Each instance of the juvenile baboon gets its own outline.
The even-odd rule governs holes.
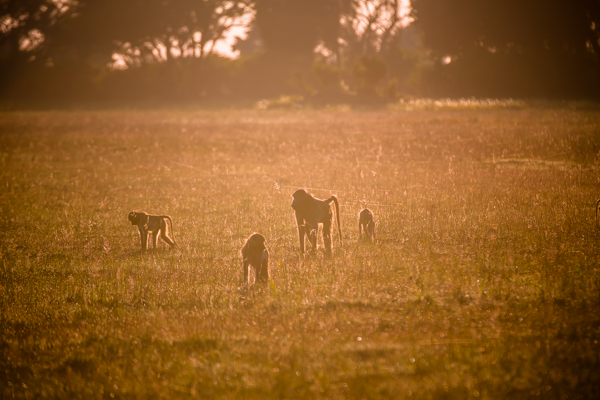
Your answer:
[[[173,225],[171,217],[168,215],[154,215],[148,214],[142,211],[133,211],[129,213],[128,218],[132,225],[136,225],[138,227],[141,237],[142,251],[147,250],[147,244],[148,234],[152,232],[152,241],[153,247],[155,250],[158,233],[160,230],[161,238],[172,247],[176,246],[175,241],[168,236],[167,231],[168,230],[167,223],[167,219],[171,224],[170,230],[173,231]]]
[[[340,222],[339,205],[337,197],[333,195],[326,200],[321,200],[314,197],[301,188],[293,194],[293,200],[291,206],[295,211],[296,220],[298,229],[301,255],[304,255],[305,250],[304,241],[305,233],[311,243],[313,250],[317,249],[317,236],[319,224],[323,224],[323,239],[327,253],[331,254],[332,250],[332,242],[331,238],[332,232],[333,216],[330,204],[332,201],[335,205],[335,212],[337,217],[337,221],[340,243],[342,243],[342,235]]]
[[[596,224],[599,229],[600,227],[600,198],[596,203]]]
[[[359,239],[362,238],[363,232],[364,230],[365,236],[371,240],[375,239],[375,227],[374,216],[371,210],[364,208],[359,214]]]
[[[248,267],[251,266],[254,268],[256,282],[264,283],[268,282],[269,276],[269,255],[268,250],[265,244],[265,238],[260,234],[254,232],[246,241],[241,250],[242,259],[243,261],[244,279],[244,283],[248,285]]]

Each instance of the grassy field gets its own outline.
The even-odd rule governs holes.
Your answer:
[[[600,231],[595,225],[595,200],[600,197],[600,109],[567,104],[536,106],[519,103],[412,103],[385,110],[351,111],[342,107],[323,110],[207,110],[0,112],[0,398],[140,398],[260,399],[279,398],[338,399],[497,399],[502,398],[581,399],[600,398]],[[334,257],[326,258],[321,250],[300,258],[290,194],[302,186],[321,198],[339,195],[344,244],[334,232]],[[239,252],[244,240],[254,231],[266,236],[271,258],[271,280],[265,290],[240,288],[243,274]],[[162,242],[157,250],[141,254],[138,231],[126,219],[132,209],[171,214],[179,249],[170,250]],[[365,205],[376,213],[378,241],[358,244],[358,213]]]

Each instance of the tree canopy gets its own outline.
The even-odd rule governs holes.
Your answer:
[[[160,95],[185,92],[189,98],[214,93],[285,93],[295,87],[311,93],[310,86],[331,86],[331,80],[347,81],[344,85],[332,85],[349,91],[375,93],[378,87],[393,79],[400,88],[416,95],[473,96],[600,96],[600,0],[412,0],[413,25],[407,28],[401,0],[17,0],[0,0],[0,97],[21,93],[37,94],[46,87],[51,94],[75,88],[81,93],[101,90],[114,96],[122,92],[143,93],[147,90],[126,90],[121,88],[163,87]],[[245,56],[238,62],[213,57],[215,47],[236,25],[251,29],[253,43],[261,43],[261,50]],[[413,37],[411,47],[405,47],[404,37]],[[116,69],[129,70],[117,75]],[[314,68],[313,62],[324,64]]]
[[[600,56],[599,38],[600,30],[600,0],[590,0],[566,1],[562,0],[412,0],[418,27],[423,31],[426,44],[439,56],[447,54],[459,56],[467,52],[495,50],[500,53],[515,53],[544,54],[548,52],[596,57]]]
[[[502,88],[534,95],[572,95],[589,93],[597,87],[600,74],[600,0],[565,1],[561,0],[413,0],[413,14],[416,19],[415,25],[422,31],[424,44],[431,50],[432,59],[437,63],[446,63],[446,73],[454,79],[454,90],[474,91],[475,86],[487,92],[498,92]]]

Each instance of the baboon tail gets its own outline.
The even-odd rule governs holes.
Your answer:
[[[343,243],[342,236],[340,220],[339,205],[339,203],[336,195],[332,195],[328,200],[327,198],[327,203],[331,203],[333,201],[335,205],[336,216],[338,228],[339,236],[340,243]]]

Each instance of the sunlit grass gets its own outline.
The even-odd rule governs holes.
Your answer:
[[[486,106],[482,105],[387,111],[141,111],[0,113],[0,122],[0,300],[0,393],[2,398],[407,398],[593,398],[600,391],[600,272],[600,235],[594,223],[594,201],[600,197],[600,114],[593,111],[538,107]],[[300,260],[290,195],[297,187],[306,187],[323,199],[334,193],[340,198],[344,245],[334,236],[334,255],[330,260],[320,252]],[[270,251],[272,280],[266,290],[239,290],[242,274],[239,250],[252,231],[264,234]],[[172,215],[178,249],[171,251],[162,242],[158,250],[140,254],[138,232],[126,219],[132,208]],[[378,242],[358,244],[358,212],[366,206],[376,213]]]
[[[522,100],[510,99],[493,99],[489,98],[485,99],[467,98],[452,99],[448,98],[437,99],[423,98],[418,99],[411,99],[407,100],[401,99],[398,103],[390,105],[390,109],[410,111],[421,110],[475,110],[498,109],[523,109],[527,107],[526,103]]]

